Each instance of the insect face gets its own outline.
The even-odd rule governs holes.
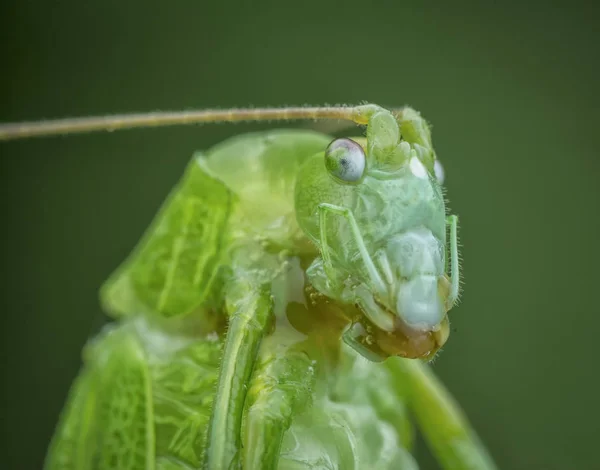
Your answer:
[[[439,333],[447,313],[448,280],[444,271],[446,238],[444,201],[438,183],[416,156],[406,158],[404,164],[392,172],[374,171],[370,174],[368,168],[362,184],[356,186],[357,194],[356,203],[352,210],[368,256],[374,267],[374,271],[369,273],[358,245],[352,245],[350,227],[346,226],[347,233],[343,236],[348,242],[345,246],[354,248],[346,251],[352,258],[345,264],[364,287],[356,290],[356,301],[376,327],[389,332],[401,331],[407,336],[417,338]],[[417,348],[416,355],[424,352]]]
[[[320,246],[322,258],[315,261],[309,273],[315,285],[322,293],[342,302],[359,305],[371,332],[353,329],[355,343],[370,336],[373,343],[373,329],[397,337],[396,345],[403,345],[385,353],[413,357],[423,357],[434,353],[447,339],[447,320],[449,281],[444,271],[446,262],[446,216],[443,196],[437,177],[440,172],[432,149],[425,146],[428,141],[428,130],[421,121],[406,132],[410,142],[402,138],[401,125],[390,113],[373,116],[369,124],[366,144],[362,146],[349,139],[335,139],[325,152],[325,162],[320,161],[321,175],[313,169],[311,183],[304,185],[305,197],[297,191],[297,205],[315,211],[306,218],[299,217],[300,224]],[[418,139],[409,132],[420,126],[426,130]],[[308,199],[317,193],[321,203],[311,205]]]

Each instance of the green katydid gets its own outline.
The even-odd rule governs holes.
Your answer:
[[[41,135],[189,123],[250,120],[345,119],[367,127],[366,138],[337,139],[309,130],[279,130],[240,135],[195,156],[134,252],[101,288],[103,307],[116,320],[84,348],[84,368],[73,385],[46,459],[47,469],[316,469],[417,469],[412,453],[414,419],[442,467],[449,469],[492,469],[494,465],[457,406],[426,365],[450,335],[447,313],[456,302],[460,291],[456,216],[447,216],[441,185],[441,167],[434,152],[428,125],[411,107],[389,111],[373,104],[350,107],[255,109],[142,114],[0,125],[0,140]]]

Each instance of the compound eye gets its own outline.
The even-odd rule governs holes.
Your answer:
[[[352,140],[347,138],[340,138],[333,141],[328,147],[325,152],[325,165],[330,174],[337,180],[343,183],[357,183],[362,179],[366,165],[366,159],[364,150],[359,144]]]

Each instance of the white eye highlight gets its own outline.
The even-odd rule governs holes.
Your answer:
[[[445,173],[442,165],[440,161],[436,159],[435,163],[434,164],[434,173],[438,182],[443,185],[445,178]]]
[[[365,170],[366,162],[365,152],[359,144],[350,139],[345,138],[341,138],[333,141],[326,150],[325,155],[325,165],[330,174],[339,181],[343,183],[358,183],[362,178]]]
[[[417,177],[423,179],[428,179],[428,172],[424,165],[418,157],[415,156],[411,158],[409,165],[411,172]]]

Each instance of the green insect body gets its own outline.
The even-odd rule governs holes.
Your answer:
[[[138,247],[102,288],[102,304],[117,320],[85,347],[83,368],[70,393],[46,460],[46,469],[402,469],[418,468],[412,456],[414,417],[444,468],[494,468],[462,415],[422,361],[432,358],[448,337],[447,313],[458,296],[458,260],[455,217],[447,218],[441,188],[434,171],[436,159],[426,122],[408,107],[398,115],[373,105],[364,106],[367,139],[336,139],[311,131],[280,130],[239,136],[195,156]]]

